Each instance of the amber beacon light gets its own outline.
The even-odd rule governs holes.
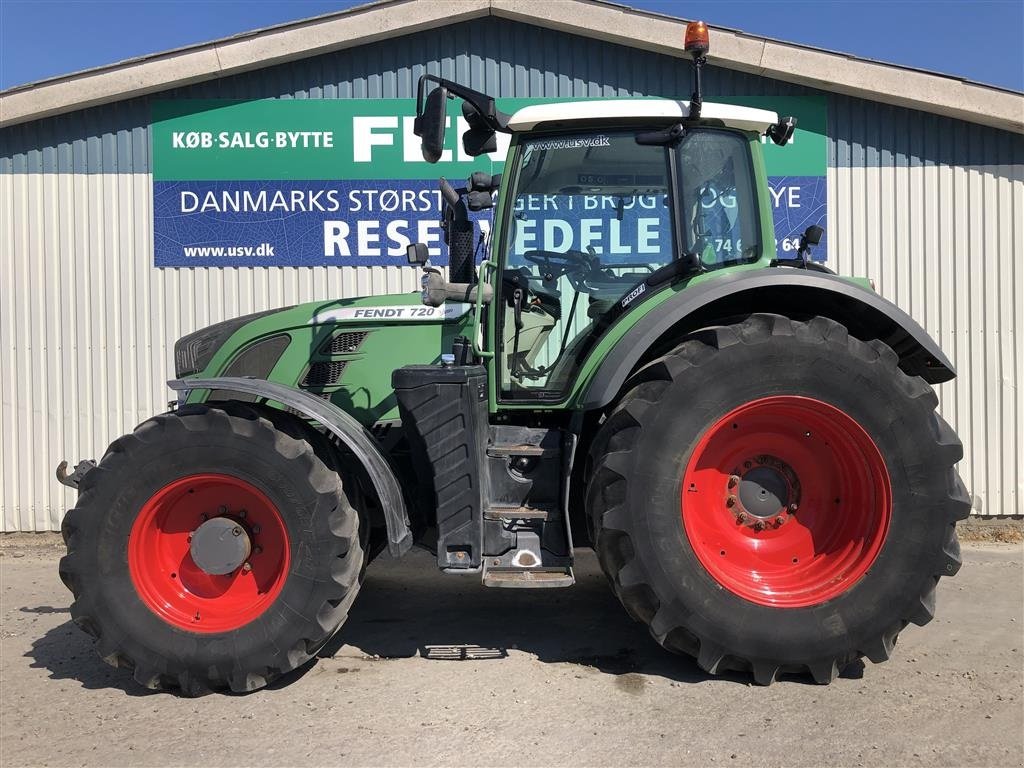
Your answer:
[[[701,73],[706,60],[706,55],[709,49],[709,34],[707,26],[702,20],[687,23],[684,40],[684,50],[692,56],[694,67],[694,88],[689,107],[689,119],[696,120],[700,118],[702,107],[702,98]]]
[[[702,21],[694,21],[688,23],[686,27],[684,41],[684,50],[689,53],[695,56],[704,56],[709,50],[709,34],[707,25]]]

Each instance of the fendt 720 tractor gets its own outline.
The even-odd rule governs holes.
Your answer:
[[[141,685],[198,694],[210,690],[252,691],[309,660],[342,628],[371,558],[386,549],[398,558],[416,544],[434,551],[440,570],[503,588],[564,588],[573,585],[574,547],[590,544],[625,610],[668,650],[692,655],[708,674],[733,669],[767,685],[781,675],[807,675],[826,684],[854,659],[887,660],[902,629],[932,619],[937,581],[961,566],[954,524],[969,513],[969,496],[955,469],[962,445],[937,412],[932,385],[955,377],[951,364],[916,321],[874,292],[868,280],[840,277],[807,257],[823,230],[810,226],[794,259],[778,259],[761,139],[785,146],[796,122],[759,109],[702,102],[700,79],[708,48],[706,26],[691,24],[685,44],[694,60],[695,90],[688,102],[654,98],[538,104],[505,115],[491,97],[430,74],[419,80],[415,132],[430,163],[443,156],[449,100],[462,100],[464,151],[474,156],[495,151],[498,133],[510,134],[504,174],[474,173],[462,189],[440,180],[448,272],[430,265],[423,242],[409,245],[409,262],[422,266],[422,293],[335,300],[263,312],[203,328],[174,344],[176,405],[113,442],[97,465],[83,461],[64,481],[79,488],[78,504],[66,514],[60,575],[75,597],[71,615],[110,664],[131,669]]]

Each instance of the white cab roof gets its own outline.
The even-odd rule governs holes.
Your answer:
[[[690,102],[664,99],[607,99],[602,100],[563,102],[533,105],[521,108],[512,115],[508,125],[514,131],[529,131],[541,123],[556,122],[582,122],[621,119],[649,119],[655,123],[670,123],[688,118],[690,111]],[[777,113],[771,111],[726,104],[704,102],[701,112],[701,119],[722,121],[727,127],[762,133],[771,125],[778,121]]]

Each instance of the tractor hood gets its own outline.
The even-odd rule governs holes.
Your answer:
[[[442,352],[450,352],[455,337],[468,334],[472,317],[469,303],[448,303],[437,308],[422,305],[419,292],[315,302],[240,317],[210,326],[182,338],[175,345],[176,377],[250,377],[268,380],[310,391],[344,408],[366,424],[397,414],[389,378],[393,369],[411,364],[430,364],[438,362]],[[226,393],[198,393],[189,400],[223,398]]]

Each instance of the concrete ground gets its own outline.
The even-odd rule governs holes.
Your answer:
[[[665,653],[620,609],[589,551],[579,551],[578,584],[570,590],[485,590],[471,579],[438,574],[427,554],[417,551],[401,561],[377,560],[334,652],[263,691],[241,696],[216,695],[192,700],[143,690],[123,671],[106,667],[68,616],[70,596],[57,577],[58,539],[52,536],[0,536],[0,765],[289,766],[350,765],[557,765],[1024,766],[1024,661],[1024,549],[1018,544],[966,545],[962,573],[940,585],[937,619],[925,628],[908,627],[890,663],[854,667],[828,688],[789,680],[763,689],[738,678],[709,678],[690,660]]]

